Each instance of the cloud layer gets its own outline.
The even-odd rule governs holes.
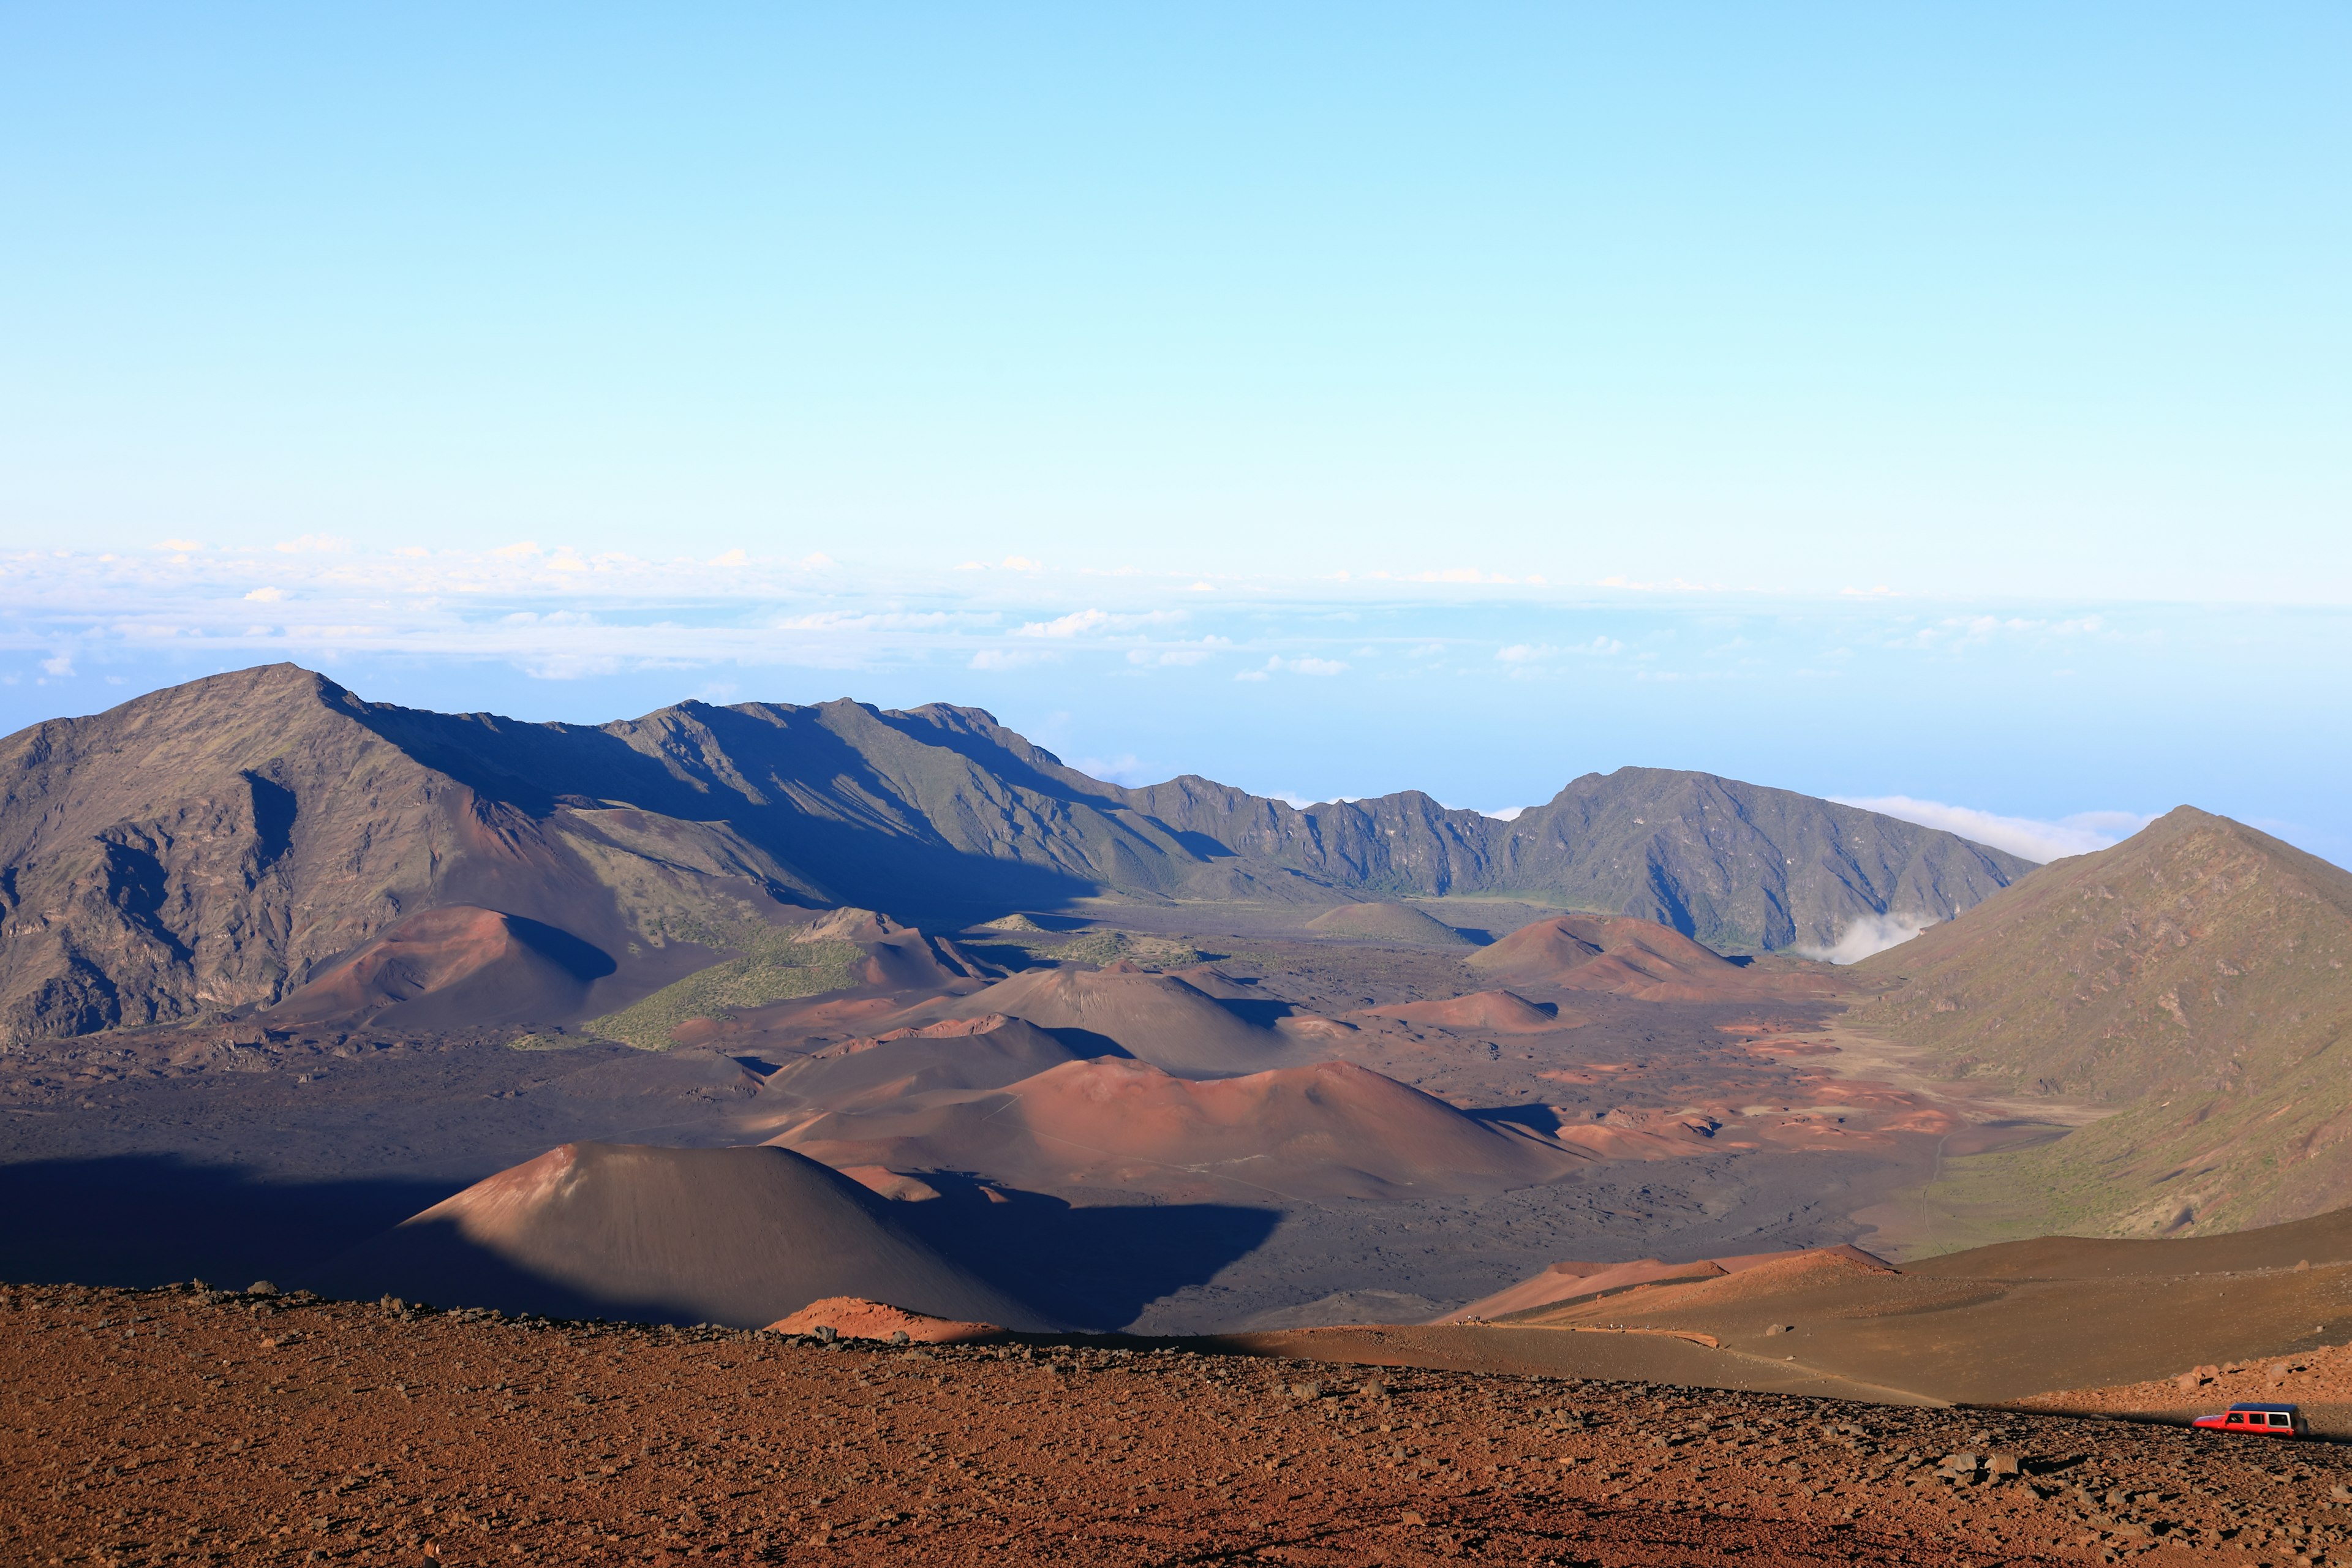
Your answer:
[[[1149,756],[1246,786],[1296,785],[1327,798],[1415,787],[1453,801],[1548,800],[1569,777],[1628,764],[1690,766],[1819,793],[1844,782],[1854,804],[1948,829],[2038,860],[2104,847],[2147,820],[2134,809],[2029,816],[1948,803],[2010,795],[2020,754],[2078,801],[2188,800],[2261,825],[2334,859],[2352,858],[2352,827],[2336,784],[2352,757],[2339,729],[2308,721],[2335,699],[2352,610],[1927,603],[1896,595],[1805,598],[1724,590],[1652,591],[1366,564],[1346,578],[1202,570],[1070,570],[1024,555],[979,570],[913,560],[880,565],[742,547],[666,558],[527,540],[471,549],[366,548],[324,533],[234,550],[176,535],[144,552],[0,551],[0,731],[199,675],[277,659],[321,668],[371,694],[430,706],[599,721],[688,696],[984,706],[1076,754]],[[1926,776],[1944,783],[1936,798],[1865,794],[1862,785]],[[1935,716],[1923,727],[1855,725],[1860,713]]]
[[[1834,796],[1840,803],[1949,832],[2041,864],[2107,847],[2136,833],[2155,819],[2155,815],[2122,810],[2095,810],[2050,820],[2000,815],[1979,809],[1902,795],[1871,797]]]
[[[1851,964],[1903,943],[1937,922],[1923,918],[1906,916],[1869,916],[1853,921],[1842,931],[1836,943],[1825,948],[1797,948],[1799,955],[1838,964]]]

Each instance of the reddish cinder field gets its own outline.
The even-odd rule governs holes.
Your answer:
[[[2327,1561],[2344,1534],[2330,1492],[2347,1479],[2343,1450],[2009,1412],[1892,1407],[1632,1384],[1324,1365],[1160,1349],[1036,1343],[915,1349],[734,1331],[551,1322],[175,1288],[144,1292],[27,1286],[0,1293],[0,1559],[11,1563],[1409,1563],[1452,1559],[1570,1564],[2089,1562],[2144,1551],[2179,1561]]]

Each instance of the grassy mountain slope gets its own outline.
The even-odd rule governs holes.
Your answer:
[[[1851,1016],[1853,1023],[1931,1049],[1950,1069],[2019,1091],[2112,1102],[2120,1111],[2038,1150],[1954,1162],[1953,1203],[2018,1213],[2017,1225],[2129,1235],[2227,1230],[2294,1219],[2352,1203],[2352,874],[2231,820],[2182,806],[2116,847],[2053,864],[1958,918],[1858,966],[1892,988]]]

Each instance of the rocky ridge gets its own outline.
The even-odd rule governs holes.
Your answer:
[[[460,903],[560,931],[586,949],[571,1016],[605,1013],[746,947],[745,932],[842,904],[950,922],[1095,897],[1317,905],[1496,892],[1646,917],[1732,951],[1832,942],[1852,921],[1890,913],[1940,920],[2017,879],[2027,864],[1955,837],[1829,803],[1701,774],[1636,769],[1584,777],[1512,823],[1447,808],[1416,792],[1298,809],[1190,776],[1134,791],[1087,777],[976,710],[938,705],[891,712],[856,703],[681,705],[604,726],[525,722],[371,703],[314,673],[281,664],[195,680],[89,718],[53,720],[0,741],[0,1038],[67,1036],[267,1008],[412,914]]]

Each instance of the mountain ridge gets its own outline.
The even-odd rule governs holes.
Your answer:
[[[730,934],[847,904],[950,921],[1090,898],[1314,906],[1509,892],[1651,919],[1732,951],[1830,943],[1848,921],[1891,912],[1941,920],[2025,874],[2027,863],[1938,831],[1714,775],[1638,769],[1584,776],[1511,823],[1445,807],[1419,791],[1301,809],[1191,775],[1135,790],[1089,778],[979,710],[940,704],[891,711],[852,701],[678,705],[600,726],[442,713],[367,701],[316,672],[279,664],[215,676],[138,698],[97,716],[47,721],[0,741],[0,1036],[69,1035],[268,1007],[409,913],[461,902],[567,931],[611,961],[582,1005],[606,1011],[740,950]]]

